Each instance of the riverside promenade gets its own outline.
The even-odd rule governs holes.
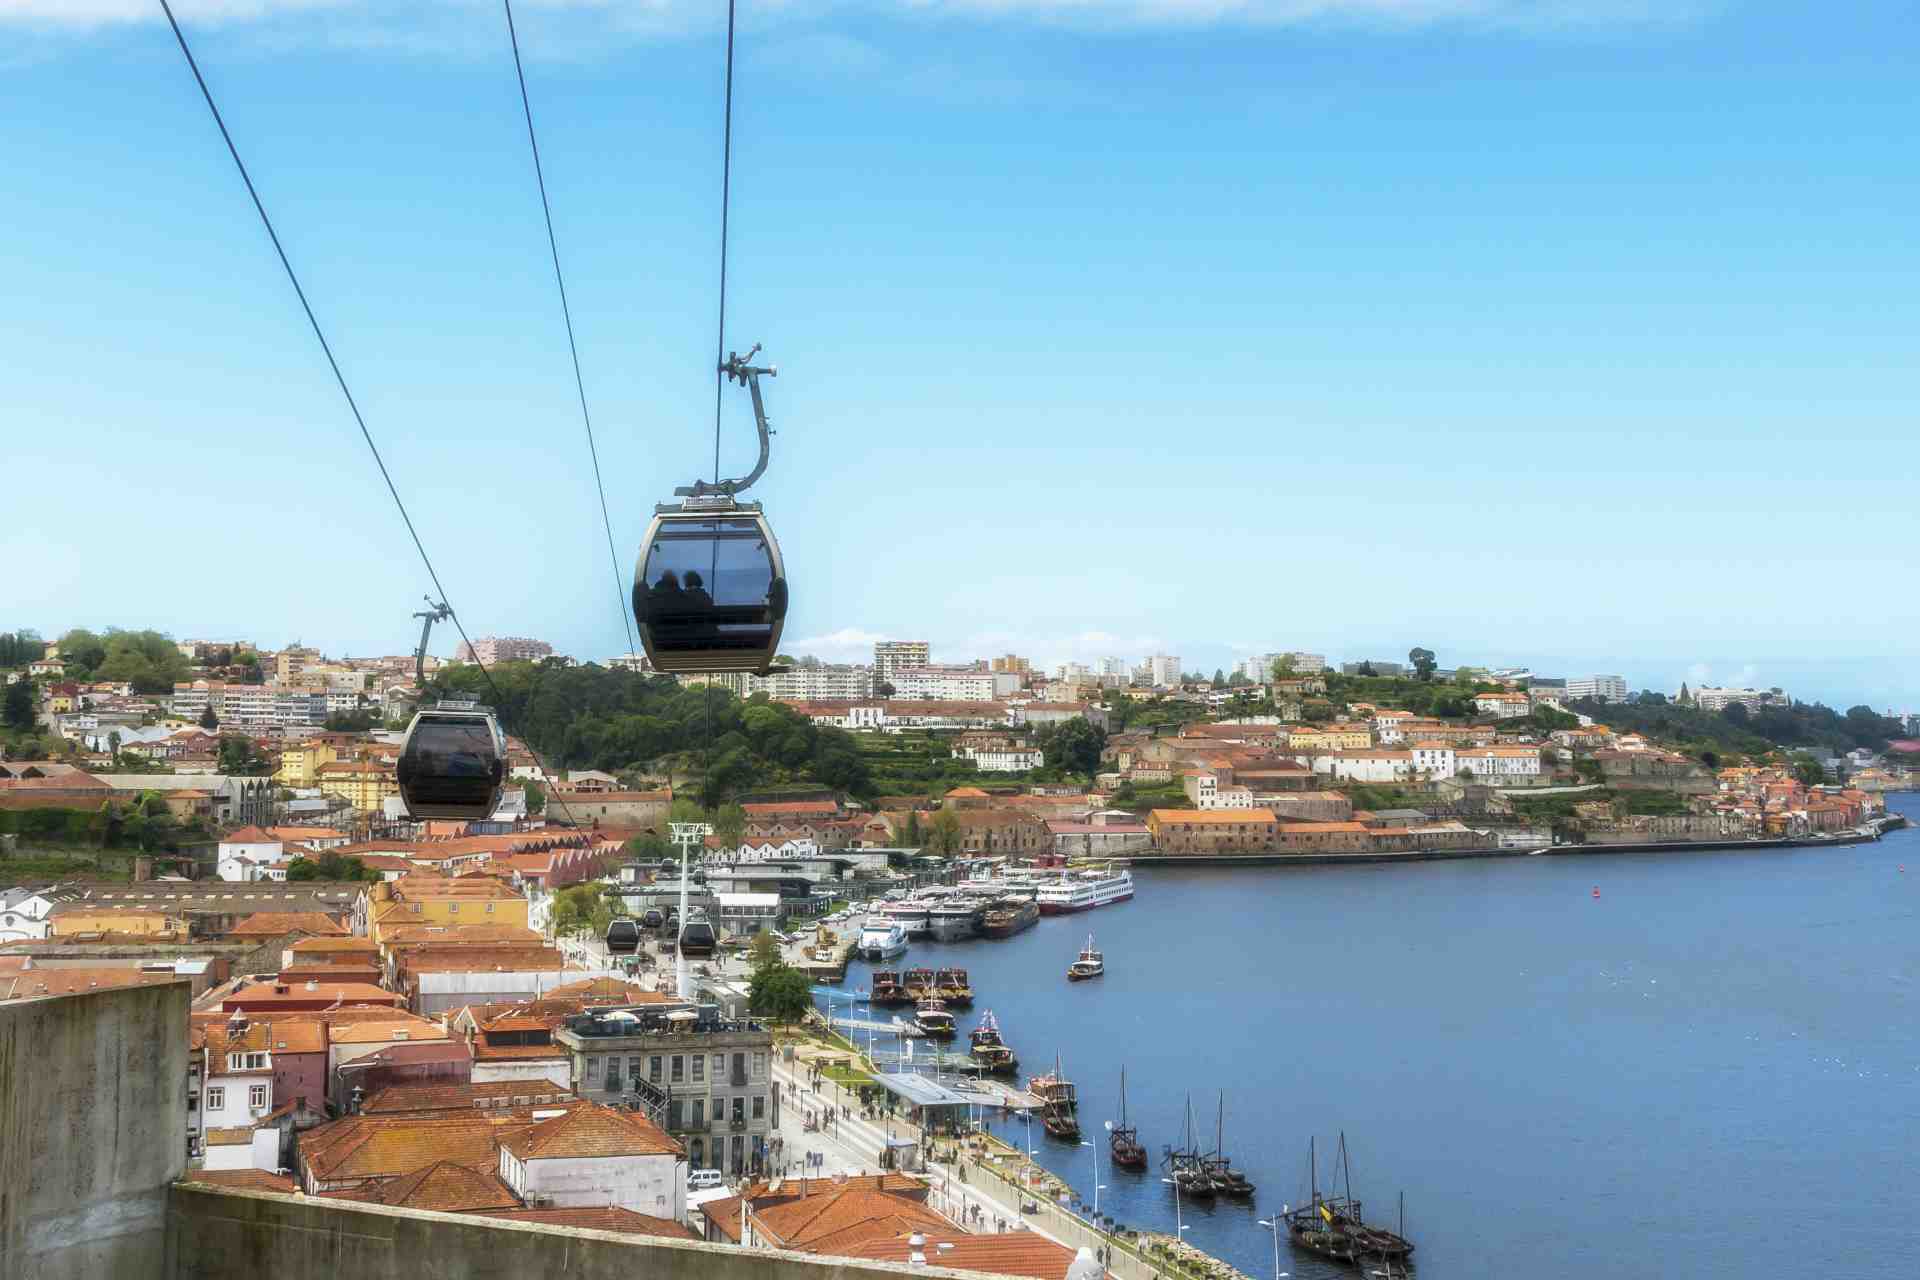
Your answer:
[[[1119,1280],[1246,1280],[1236,1270],[1198,1250],[1146,1232],[1132,1241],[1112,1235],[1087,1212],[1077,1212],[1062,1183],[1042,1167],[1028,1162],[1024,1152],[992,1136],[928,1139],[917,1127],[898,1119],[861,1118],[858,1090],[825,1078],[811,1085],[807,1061],[775,1061],[774,1078],[781,1088],[781,1156],[796,1177],[804,1171],[806,1153],[819,1153],[815,1176],[878,1171],[884,1150],[905,1150],[904,1143],[919,1151],[919,1171],[929,1180],[931,1206],[974,1233],[1031,1230],[1074,1250],[1085,1246],[1106,1259],[1109,1272]],[[806,1131],[806,1115],[845,1109],[825,1129]],[[1162,1244],[1168,1252],[1156,1253],[1153,1245]]]

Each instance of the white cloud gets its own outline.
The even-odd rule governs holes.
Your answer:
[[[825,660],[871,662],[875,642],[896,638],[891,635],[849,627],[821,635],[783,641],[780,647],[783,653],[795,656],[815,656]]]

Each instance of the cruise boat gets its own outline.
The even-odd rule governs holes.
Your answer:
[[[931,906],[926,900],[908,899],[880,904],[880,914],[900,924],[909,939],[930,937],[931,933]]]
[[[887,917],[867,922],[858,938],[857,951],[864,958],[870,961],[883,961],[897,958],[907,951],[909,944],[906,931],[899,921]]]
[[[1095,946],[1093,937],[1090,933],[1086,944],[1075,961],[1069,966],[1066,975],[1069,981],[1079,981],[1099,977],[1104,974],[1104,955]]]
[[[970,1055],[988,1074],[1015,1074],[1018,1064],[1015,1055],[1002,1037],[998,1023],[992,1011],[988,1010],[983,1015],[978,1026],[970,1033],[971,1046]]]
[[[1129,870],[1102,870],[1084,871],[1062,876],[1042,886],[1037,899],[1040,913],[1044,915],[1066,914],[1095,908],[1131,899],[1133,895],[1133,882]]]
[[[979,933],[982,913],[981,905],[972,899],[956,897],[938,902],[928,910],[929,930],[932,939],[939,941],[956,941],[974,937]]]

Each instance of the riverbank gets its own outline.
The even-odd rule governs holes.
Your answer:
[[[1824,836],[1716,840],[1544,845],[1516,848],[1498,847],[1358,853],[1295,854],[1263,853],[1216,855],[1135,855],[1110,860],[1116,865],[1135,867],[1225,867],[1322,866],[1356,864],[1391,864],[1558,855],[1672,852],[1715,852],[1826,847],[1874,842],[1887,832],[1909,825],[1905,817],[1894,815],[1876,821],[1873,831],[1851,831]]]

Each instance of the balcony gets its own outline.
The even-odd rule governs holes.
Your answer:
[[[746,1087],[749,1083],[749,1079],[747,1073],[743,1070],[731,1073],[728,1083],[731,1087]]]
[[[728,1127],[735,1132],[744,1132],[748,1126],[748,1120],[744,1117],[734,1117],[728,1123]]]

